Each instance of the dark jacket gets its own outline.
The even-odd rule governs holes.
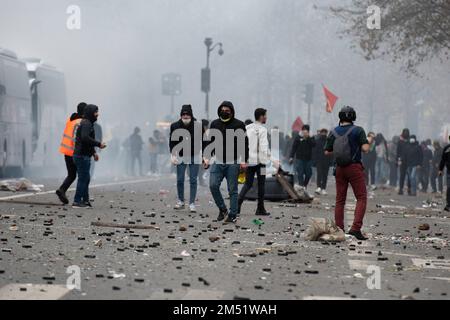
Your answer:
[[[226,130],[241,130],[246,133],[246,129],[245,124],[241,121],[235,118],[235,112],[234,108],[230,102],[230,105],[226,105],[231,108],[232,118],[227,122],[223,121],[219,118],[213,121],[210,126],[210,139],[213,140],[206,143],[211,144],[215,140],[214,136],[211,131],[215,130],[219,130],[222,134],[223,140],[222,158],[220,158],[216,151],[212,151],[216,156],[216,163],[224,163],[231,162],[231,160],[237,161],[248,162],[249,154],[249,149],[248,138],[246,134],[245,135],[245,141],[244,150],[238,150],[238,139],[235,137],[234,141],[227,141]],[[228,144],[234,144],[234,154],[233,159],[228,159],[226,150]],[[218,107],[218,114],[220,118],[220,108],[222,107]]]
[[[414,143],[408,143],[407,147],[405,151],[406,159],[406,163],[407,167],[409,167],[422,166],[423,162],[423,152],[422,148],[417,141]]]
[[[422,165],[424,168],[426,170],[430,168],[431,162],[433,158],[433,154],[431,150],[425,145],[426,146],[422,146],[423,156],[423,163]]]
[[[171,154],[173,150],[180,142],[181,144],[185,139],[189,139],[191,142],[191,156],[195,156],[201,154],[203,151],[206,143],[204,141],[203,137],[205,130],[201,123],[199,122],[193,117],[192,120],[188,126],[184,125],[181,119],[171,124],[170,130],[169,145],[169,149]],[[179,138],[172,140],[173,134],[177,129],[184,129],[188,131],[189,135]],[[184,157],[183,151],[180,151],[178,155],[180,157]]]
[[[437,170],[441,161],[443,153],[443,148],[441,147],[437,148],[436,147],[433,154],[432,165],[433,169]]]
[[[319,134],[315,138],[315,145],[313,149],[313,161],[315,165],[319,165],[323,166],[325,165],[329,165],[331,166],[333,158],[330,156],[325,155],[325,147],[327,139],[327,136]]]
[[[139,133],[135,132],[129,137],[130,151],[132,155],[140,155],[141,151],[142,151],[142,147],[144,143]]]
[[[405,165],[406,163],[406,155],[409,143],[408,141],[402,139],[398,142],[397,147],[397,159],[398,161],[402,161],[402,164]]]
[[[447,145],[443,150],[442,157],[439,166],[439,170],[442,171],[443,171],[445,166],[447,169],[447,174],[449,174],[450,172],[450,145]]]
[[[92,157],[95,153],[95,147],[100,147],[101,143],[95,139],[95,135],[94,124],[97,120],[94,116],[94,112],[98,111],[98,107],[94,105],[88,105],[85,110],[84,115],[76,134],[75,147],[74,155],[81,156],[87,156]]]
[[[299,135],[294,140],[291,152],[290,153],[290,158],[294,158],[294,155],[297,160],[303,160],[308,161],[312,160],[313,149],[316,144],[316,140],[312,137],[305,138]]]

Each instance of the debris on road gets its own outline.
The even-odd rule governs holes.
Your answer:
[[[159,230],[161,229],[157,226],[153,225],[144,225],[124,224],[111,223],[101,222],[91,222],[91,226],[100,227],[120,228],[127,229],[148,229]]]
[[[327,218],[311,218],[311,225],[307,229],[304,236],[305,240],[312,241],[329,241],[338,242],[345,241],[345,234],[340,228],[336,226],[336,224]]]
[[[424,231],[430,230],[430,225],[426,223],[419,225],[418,228],[419,230]]]
[[[23,178],[19,179],[3,180],[0,180],[0,191],[10,191],[15,192],[22,191],[26,191],[41,192],[44,187],[44,185],[39,185],[33,184],[30,180]]]

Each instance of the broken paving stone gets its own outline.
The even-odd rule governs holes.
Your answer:
[[[420,225],[419,224],[418,229],[422,231],[426,231],[430,230],[430,225],[426,223]]]
[[[218,236],[210,236],[209,239],[211,242],[215,242],[219,240],[221,238]]]
[[[187,231],[187,227],[182,225],[181,227],[180,225],[179,231],[183,232]]]
[[[315,270],[305,270],[304,272],[307,274],[319,274],[319,271]]]

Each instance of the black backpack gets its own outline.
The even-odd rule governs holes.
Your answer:
[[[332,133],[335,139],[333,146],[333,154],[337,165],[341,167],[347,166],[353,163],[353,158],[349,141],[348,137],[353,131],[356,127],[354,126],[348,129],[346,133],[340,136],[334,129]]]

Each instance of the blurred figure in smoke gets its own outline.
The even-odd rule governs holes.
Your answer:
[[[136,127],[134,130],[133,134],[129,137],[129,143],[130,157],[131,165],[130,163],[131,174],[134,175],[135,173],[135,163],[137,160],[139,167],[139,171],[138,175],[142,176],[143,175],[142,166],[142,160],[141,156],[143,144],[144,144],[142,138],[140,134],[140,128]]]
[[[388,176],[388,148],[387,141],[381,133],[378,133],[375,138],[376,146],[376,156],[377,154],[375,171],[376,173],[376,181],[380,184],[385,184],[388,179],[387,174]]]
[[[425,193],[428,191],[428,187],[430,179],[430,171],[432,163],[433,157],[431,141],[427,140],[422,142],[421,145],[422,150],[423,154],[423,159],[420,171],[420,173],[421,191]]]
[[[81,102],[77,107],[77,112],[72,114],[70,118],[67,121],[59,151],[64,155],[65,162],[67,170],[67,176],[62,184],[56,192],[56,194],[60,200],[63,204],[67,204],[70,202],[67,198],[66,193],[69,188],[75,180],[77,175],[77,169],[75,164],[73,160],[73,156],[75,148],[75,140],[76,132],[82,120],[84,110],[88,104]]]
[[[375,179],[376,175],[376,163],[377,157],[376,148],[375,133],[371,132],[369,132],[367,136],[370,141],[371,141],[370,145],[369,152],[362,155],[362,160],[365,171],[366,185],[371,187],[372,191],[376,189],[376,183]]]
[[[329,169],[332,163],[332,156],[326,155],[324,151],[328,134],[328,129],[321,129],[316,139],[315,154],[316,165],[317,171],[317,188],[315,193],[319,195],[326,195],[327,182],[329,173]]]
[[[388,144],[388,150],[389,174],[389,184],[390,186],[395,188],[397,186],[398,178],[398,168],[397,151],[398,143],[400,139],[398,136],[394,136],[392,140]]]
[[[431,184],[432,192],[435,193],[440,192],[438,193],[443,193],[443,179],[442,175],[439,175],[439,165],[442,158],[443,153],[443,149],[439,141],[434,141],[433,144],[433,157],[431,167]],[[436,180],[438,181],[438,185],[436,185]]]
[[[397,161],[400,168],[399,193],[399,195],[403,195],[404,183],[405,182],[407,166],[406,161],[406,156],[407,150],[409,143],[410,133],[409,129],[405,128],[402,132],[400,139],[397,146]],[[410,190],[410,186],[408,182],[408,190]]]
[[[406,174],[408,179],[408,185],[410,185],[410,189],[408,191],[408,195],[413,196],[417,196],[417,190],[418,176],[417,174],[421,167],[423,162],[423,152],[421,147],[419,144],[415,135],[411,135],[409,142],[406,149],[406,158],[407,170]]]
[[[149,148],[150,165],[149,172],[151,174],[157,174],[158,172],[157,164],[158,152],[158,144],[155,138],[154,137],[150,137],[149,140],[148,148]]]

